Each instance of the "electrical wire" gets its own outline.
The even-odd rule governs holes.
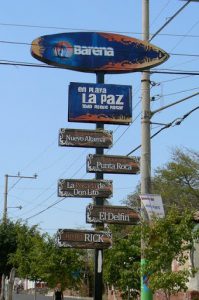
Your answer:
[[[159,18],[162,14],[171,1],[172,0],[168,0],[167,2],[163,7],[158,13],[157,15],[150,25],[151,26],[155,23],[158,18],[159,20]]]
[[[151,99],[151,101],[159,100],[159,99],[163,97],[168,96],[179,94],[190,91],[197,90],[199,89],[199,87],[195,88],[189,89],[186,90],[182,90],[177,92],[161,95],[157,95],[152,97],[153,98],[157,96],[159,96],[159,98],[157,99]]]
[[[192,113],[198,109],[199,109],[199,106],[196,107],[187,113],[182,116],[184,117],[174,119],[173,121],[167,124],[155,133],[152,135],[151,135],[150,139],[154,138],[156,136],[162,131],[171,127],[173,127],[179,125]],[[141,148],[141,145],[139,145],[127,154],[125,155],[127,156],[131,155],[133,153],[137,150]]]
[[[51,196],[49,196],[44,200],[42,200],[42,202],[38,204],[31,209],[30,209],[27,211],[21,214],[20,213],[20,217],[25,215],[31,211],[35,210],[36,209],[40,206],[42,205],[57,193],[57,191],[54,192],[49,195]],[[36,200],[42,196],[40,195],[42,195],[53,186],[55,182],[53,181],[47,188],[34,198],[33,197],[32,203],[35,203],[35,199]],[[65,174],[65,172],[69,170],[73,165],[74,167],[74,163],[75,163],[81,158],[81,154],[78,159],[76,158],[72,161],[70,165],[59,175],[59,178]],[[76,174],[77,172],[75,172],[70,178],[72,179]],[[83,153],[86,153],[84,152],[88,150],[84,150]],[[81,169],[79,167],[78,171]],[[84,166],[80,167],[83,168],[83,167]]]
[[[166,69],[154,69],[149,71],[145,71],[143,72],[148,72],[151,74],[162,74],[179,75],[187,75],[198,76],[199,74],[199,72],[194,70],[190,71]],[[44,68],[59,69],[63,70],[64,69],[56,66],[47,65],[43,64],[30,63],[22,62],[6,61],[2,61],[1,59],[0,64],[1,65],[17,66],[26,67],[39,67]]]
[[[187,78],[191,78],[191,75],[189,75],[187,76],[177,77],[177,78],[166,80],[160,82],[160,84],[165,83],[172,82],[178,80],[184,79]]]
[[[171,50],[172,51],[177,48],[177,47],[183,40],[186,36],[186,34],[189,34],[192,30],[192,29],[198,25],[199,24],[199,20],[195,23],[194,23],[184,36],[181,38]]]
[[[193,54],[179,53],[169,53],[169,55],[178,56],[186,56],[195,57],[199,57],[199,54]]]
[[[8,190],[8,193],[12,188],[13,190],[14,186],[16,186],[21,179],[20,177]]]
[[[58,200],[50,205],[46,208],[35,214],[25,219],[27,222],[30,218],[31,219],[41,214],[51,208],[64,200],[66,198],[61,198],[63,199]]]
[[[154,39],[170,22],[182,11],[191,1],[192,0],[188,0],[181,8],[174,13],[175,14],[171,16],[158,30],[153,34],[149,40],[150,41]]]
[[[140,35],[144,34],[142,32],[126,31],[115,31],[101,30],[82,28],[74,28],[66,27],[50,26],[36,25],[26,24],[8,23],[0,23],[0,26],[15,27],[34,28],[47,29],[64,30],[79,31],[100,32],[112,33],[121,34],[131,34]],[[164,36],[181,37],[185,36],[186,37],[195,38],[199,38],[199,35],[186,35],[182,34],[166,33],[158,33],[159,35]],[[154,34],[153,32],[152,35]]]
[[[197,71],[191,71],[175,70],[171,71],[161,70],[163,71],[156,69],[151,70],[153,71],[146,71],[144,72],[149,72],[151,75],[156,74],[161,74],[176,75],[183,75],[198,76],[199,74],[199,72]]]
[[[4,44],[19,45],[25,45],[30,46],[34,45],[32,43],[24,42],[18,42],[10,41],[0,40],[0,43]],[[168,54],[171,56],[176,56],[191,57],[199,57],[199,54],[182,53],[175,53],[169,52]],[[2,59],[1,61],[3,61]]]

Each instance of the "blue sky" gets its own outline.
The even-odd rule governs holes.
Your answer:
[[[0,64],[1,90],[0,129],[1,148],[0,169],[1,214],[3,209],[4,174],[15,175],[19,172],[24,176],[31,176],[37,172],[38,180],[22,179],[14,186],[17,180],[9,177],[8,210],[8,216],[13,220],[20,218],[25,221],[28,217],[28,225],[39,224],[42,231],[46,231],[52,234],[59,228],[91,228],[85,221],[85,207],[92,201],[88,199],[68,198],[39,215],[33,216],[60,199],[57,195],[57,182],[59,178],[88,179],[94,178],[94,174],[87,174],[85,164],[87,154],[94,153],[94,149],[72,148],[64,148],[58,147],[58,132],[60,128],[81,128],[94,129],[94,124],[67,123],[67,110],[68,102],[67,95],[69,82],[86,82],[95,83],[96,79],[94,74],[89,74],[67,70],[13,66]],[[104,0],[98,1],[84,0],[62,1],[40,0],[31,1],[20,0],[1,2],[0,19],[0,63],[8,61],[35,63],[40,63],[31,56],[30,47],[31,41],[42,35],[75,31],[108,31],[141,38],[141,0],[110,1]],[[199,19],[199,3],[190,3],[152,42],[171,54],[169,60],[155,69],[190,71],[198,71]],[[133,123],[129,126],[105,125],[105,129],[112,130],[115,144],[107,153],[111,155],[125,155],[140,144],[141,78],[140,72],[135,74],[105,75],[105,83],[133,85]],[[152,171],[156,168],[165,164],[171,156],[171,150],[175,147],[185,147],[198,150],[198,111],[196,110],[178,126],[165,130],[152,140]],[[198,76],[155,74],[150,77],[156,85],[151,88],[151,96],[157,100],[152,103],[152,111],[197,92],[199,88]],[[150,15],[151,33],[155,32],[183,5],[185,1],[173,0],[150,0]],[[104,175],[105,179],[112,179],[114,188],[113,196],[110,200],[111,204],[119,206],[129,193],[133,192],[140,179],[140,175]],[[198,96],[153,116],[153,122],[168,123],[190,111],[198,105]],[[152,134],[161,128],[152,126]],[[24,206],[22,210],[10,207],[20,206]],[[196,56],[173,55],[175,54],[198,55]],[[133,154],[140,157],[139,150]]]

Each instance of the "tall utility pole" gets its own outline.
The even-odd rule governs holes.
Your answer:
[[[142,108],[141,139],[141,146],[142,144],[141,151],[141,193],[143,194],[150,193],[151,187],[151,156],[150,133],[150,120],[151,116],[150,105],[150,76],[149,72],[143,72],[142,75]],[[148,42],[149,36],[149,0],[142,0],[142,24],[143,40]]]
[[[141,175],[141,194],[150,194],[151,190],[151,154],[150,131],[150,120],[151,116],[150,105],[150,74],[147,72],[142,72],[142,105],[141,128],[141,171],[140,169]],[[149,38],[149,0],[142,0],[142,28],[143,40],[148,42]],[[148,287],[144,280],[145,276],[142,276],[141,281],[141,300],[152,300],[153,296],[151,291]],[[142,238],[141,241],[141,265],[143,266],[145,263],[143,252],[145,246]],[[148,219],[144,212],[144,209],[142,205],[142,217],[146,222]]]
[[[142,77],[142,110],[141,139],[141,194],[151,194],[151,154],[150,131],[150,120],[153,114],[159,111],[171,106],[179,103],[183,101],[188,100],[186,98],[164,107],[151,113],[150,106],[150,74],[146,72],[143,72]],[[199,2],[199,0],[184,0],[187,1],[166,23],[150,38],[149,29],[149,0],[142,0],[142,26],[143,40],[147,41],[151,41],[155,37],[178,15],[186,6],[192,2]],[[151,291],[147,285],[147,280],[145,283],[143,277],[142,279],[141,296],[141,300],[152,300],[153,296]],[[141,243],[141,264],[144,265],[145,263],[143,252],[145,246],[142,238]],[[142,205],[142,216],[143,220],[148,221],[148,217],[144,214],[144,208]]]
[[[103,261],[103,250],[101,249],[95,249],[95,253],[94,278],[94,300],[102,300],[103,290],[103,271],[102,267]],[[96,74],[96,81],[99,85],[99,83],[103,84],[104,82],[104,73],[100,72]],[[101,206],[105,205],[104,204],[104,199],[102,198],[97,198],[96,196],[95,200],[95,204]],[[95,178],[96,180],[103,179],[103,173],[96,172]],[[104,128],[104,124],[102,123],[96,123],[96,129],[99,129],[103,130]],[[103,155],[104,153],[104,149],[102,148],[96,148],[96,154],[99,154]],[[103,229],[103,225],[101,224],[96,226],[96,229]]]
[[[19,180],[22,179],[36,179],[37,177],[36,173],[34,176],[21,176],[20,174],[16,175],[10,175],[6,174],[5,177],[5,181],[4,198],[4,202],[3,219],[3,223],[6,224],[7,222],[7,212],[8,208],[7,204],[8,194],[8,178],[10,177],[15,178],[19,178]]]

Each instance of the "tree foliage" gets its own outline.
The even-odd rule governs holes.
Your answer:
[[[187,289],[187,283],[189,276],[194,275],[195,269],[188,269],[183,267],[188,258],[191,248],[193,251],[195,235],[199,232],[193,230],[194,226],[193,217],[194,211],[198,210],[199,190],[199,153],[191,150],[178,148],[173,151],[171,159],[165,166],[157,168],[152,179],[152,189],[151,193],[156,194],[161,194],[163,200],[166,216],[164,219],[155,219],[149,224],[142,224],[142,234],[145,244],[145,255],[147,263],[145,266],[144,273],[149,275],[149,286],[154,291],[163,290],[168,300],[172,293]],[[138,185],[135,192],[128,196],[124,203],[134,208],[140,209],[140,201],[139,197],[140,191],[140,185]],[[177,272],[172,272],[171,267],[173,260],[178,260],[178,265],[182,268]]]
[[[193,220],[193,211],[187,210],[183,212],[174,207],[173,209],[170,209],[167,215],[164,219],[154,219],[149,226],[147,223],[142,225],[142,234],[145,244],[144,255],[147,262],[143,271],[144,273],[149,275],[149,287],[154,291],[163,290],[169,300],[170,295],[188,289],[186,284],[189,280],[189,277],[193,275],[195,271],[193,267],[188,269],[184,266],[189,257],[190,252],[194,246],[194,241],[199,235],[199,231],[194,230],[195,224]],[[180,270],[173,273],[171,267],[174,260],[177,261]]]
[[[163,200],[165,211],[167,211],[171,206],[175,205],[183,210],[183,209],[188,207],[198,209],[199,191],[199,153],[195,151],[186,149],[181,149],[175,148],[172,152],[171,160],[163,167],[159,167],[154,171],[154,175],[151,180],[152,184],[151,194],[161,194]],[[140,191],[140,185],[138,185],[134,193],[131,194],[123,201],[127,204],[133,207],[140,208],[140,201],[139,197]]]
[[[166,209],[170,206],[174,204],[183,209],[189,207],[198,209],[199,191],[199,153],[191,150],[182,150],[177,148],[173,152],[171,161],[167,163],[165,167],[159,168],[155,171],[155,175],[152,181],[153,192],[161,194],[165,204]]]
[[[104,268],[104,273],[105,281],[112,285],[121,291],[126,292],[128,288],[134,290],[139,291],[140,287],[140,230],[139,226],[131,226],[127,228],[126,226],[122,226],[123,228],[121,231],[121,225],[119,231],[118,226],[112,226],[113,238],[113,245],[112,249],[108,249],[105,253]]]
[[[52,288],[57,282],[61,282],[63,287],[66,287],[78,285],[81,279],[81,271],[84,265],[84,264],[81,252],[70,249],[64,249],[57,246],[55,238],[51,238],[46,234],[41,234],[37,228],[37,226],[28,227],[26,224],[16,224],[17,239],[16,237],[17,247],[15,253],[11,253],[9,261],[12,265],[16,267],[18,275],[22,278],[28,278],[32,280],[38,281],[39,280],[47,282]],[[79,276],[74,277],[74,272],[79,272]]]
[[[6,223],[2,222],[1,224],[0,222],[0,275],[5,274],[5,275],[9,275],[12,265],[8,263],[9,255],[11,253],[15,252],[17,248],[16,235],[15,224],[12,222],[8,220]]]

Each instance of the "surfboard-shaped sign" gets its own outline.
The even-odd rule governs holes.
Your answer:
[[[65,33],[41,36],[32,42],[31,52],[32,56],[41,61],[51,65],[77,71],[88,72],[123,73],[140,71],[157,66],[167,60],[169,56],[165,51],[151,44],[141,40],[127,36],[110,33],[96,32],[71,32]]]

